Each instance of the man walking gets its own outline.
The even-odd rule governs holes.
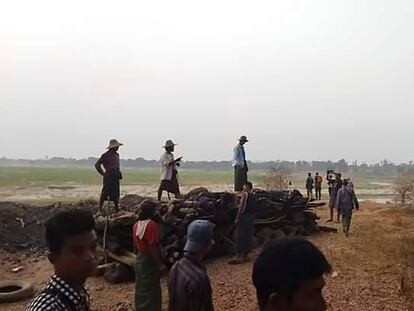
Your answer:
[[[49,250],[48,258],[54,268],[54,273],[45,288],[38,295],[28,307],[26,311],[45,311],[50,310],[59,311],[70,310],[87,311],[91,310],[89,295],[85,287],[85,283],[88,278],[92,276],[95,271],[98,262],[97,255],[97,247],[98,243],[97,236],[95,232],[95,221],[93,215],[88,211],[76,209],[73,209],[59,212],[46,222],[46,239]]]
[[[115,212],[119,211],[120,183],[122,176],[120,169],[120,164],[118,151],[120,146],[124,145],[115,139],[111,139],[108,148],[107,146],[108,151],[101,155],[98,161],[96,162],[95,167],[98,173],[103,176],[103,186],[99,202],[99,207],[102,211],[102,207],[105,200],[112,201],[115,206]]]
[[[327,222],[331,222],[333,221],[334,211],[336,208],[337,212],[337,221],[335,222],[339,223],[340,221],[340,210],[338,209],[337,202],[337,195],[340,188],[341,190],[342,184],[342,174],[340,173],[336,173],[335,175],[335,179],[332,186],[331,192],[329,205],[330,209],[330,218]]]
[[[321,195],[322,183],[323,181],[322,176],[320,176],[318,172],[317,172],[315,176],[315,192],[316,198],[317,200],[321,200]]]
[[[237,145],[233,150],[233,158],[232,165],[234,168],[234,191],[238,192],[242,191],[244,186],[248,180],[247,176],[248,168],[246,159],[246,155],[245,151],[244,146],[248,141],[247,136],[241,136]]]
[[[187,240],[184,248],[185,256],[175,264],[170,272],[168,280],[169,300],[168,311],[213,311],[212,292],[210,281],[205,268],[201,263],[203,259],[208,253],[214,243],[213,238],[213,231],[212,224],[206,220],[195,220],[187,227]]]
[[[176,167],[182,159],[182,157],[175,159],[173,154],[176,144],[174,144],[172,140],[167,140],[163,148],[165,148],[165,153],[161,157],[160,161],[161,165],[161,182],[158,191],[158,200],[161,201],[162,193],[164,190],[175,195],[176,199],[180,196],[180,192],[178,180],[177,176],[178,174]]]
[[[346,237],[348,237],[352,216],[353,209],[359,210],[359,203],[356,196],[353,188],[348,185],[348,181],[349,180],[345,179],[341,188],[338,192],[337,197],[337,202],[336,204],[339,212],[341,212],[342,218],[343,231]]]
[[[308,176],[306,180],[306,185],[305,185],[307,192],[308,200],[309,200],[313,199],[313,195],[314,179],[312,177],[311,173],[308,173]]]

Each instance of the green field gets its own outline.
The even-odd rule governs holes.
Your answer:
[[[100,185],[102,181],[101,177],[93,168],[79,167],[0,167],[0,187],[37,186],[62,185],[66,184],[91,185]],[[184,185],[193,185],[232,184],[233,180],[233,170],[223,171],[189,170],[180,170],[180,183]],[[159,183],[159,170],[155,169],[129,169],[123,169],[124,178],[121,184],[128,185],[153,185]],[[374,189],[381,188],[380,183],[393,183],[395,177],[391,176],[351,175],[344,175],[344,177],[351,177],[359,188],[370,189]],[[296,174],[292,176],[292,182],[297,188],[302,188],[306,177],[306,173],[301,174]],[[260,182],[260,178],[264,175],[265,171],[251,171],[249,174],[251,181],[256,184]]]

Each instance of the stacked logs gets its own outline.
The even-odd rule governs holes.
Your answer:
[[[235,228],[234,223],[237,211],[236,207],[239,201],[239,194],[224,192],[210,192],[205,188],[197,188],[185,195],[180,199],[174,199],[166,203],[157,203],[157,212],[155,218],[160,230],[162,252],[166,259],[172,264],[182,257],[187,226],[196,219],[207,219],[215,225],[214,233],[215,245],[210,255],[215,257],[233,252],[235,242],[233,238]],[[316,204],[308,201],[296,190],[290,193],[286,191],[281,192],[256,190],[257,206],[256,205],[255,235],[256,245],[260,245],[269,239],[274,239],[299,235],[305,236],[318,231],[319,227],[317,223],[318,217],[311,209],[325,204],[323,203]],[[132,233],[132,226],[137,221],[140,204],[145,200],[153,200],[150,198],[146,198],[135,195],[128,195],[121,199],[122,212],[112,216],[108,219],[102,216],[97,219],[97,232],[102,240],[106,223],[107,225],[107,233],[105,239],[105,245],[107,254],[117,261],[132,266],[134,259]]]

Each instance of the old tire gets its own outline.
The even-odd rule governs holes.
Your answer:
[[[13,281],[4,281],[0,282],[0,303],[11,302],[15,302],[23,300],[30,298],[34,295],[34,290],[32,284],[24,281],[11,280]]]

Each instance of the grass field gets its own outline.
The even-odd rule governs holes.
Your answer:
[[[41,186],[71,184],[96,185],[101,184],[101,177],[93,168],[81,167],[0,167],[0,187],[37,186]],[[202,184],[232,184],[233,180],[233,170],[226,171],[188,170],[182,169],[180,172],[180,183],[185,185]],[[122,170],[124,175],[123,184],[128,185],[152,185],[159,182],[159,170],[155,169],[135,169],[127,168]],[[357,175],[353,174],[345,177],[351,177],[359,188],[370,189],[377,189],[383,184],[386,186],[394,181],[395,177],[389,176]],[[248,174],[253,183],[260,183],[261,177],[266,173],[263,171],[252,171]],[[294,174],[292,177],[293,184],[302,187],[306,177],[306,173],[301,174]]]

